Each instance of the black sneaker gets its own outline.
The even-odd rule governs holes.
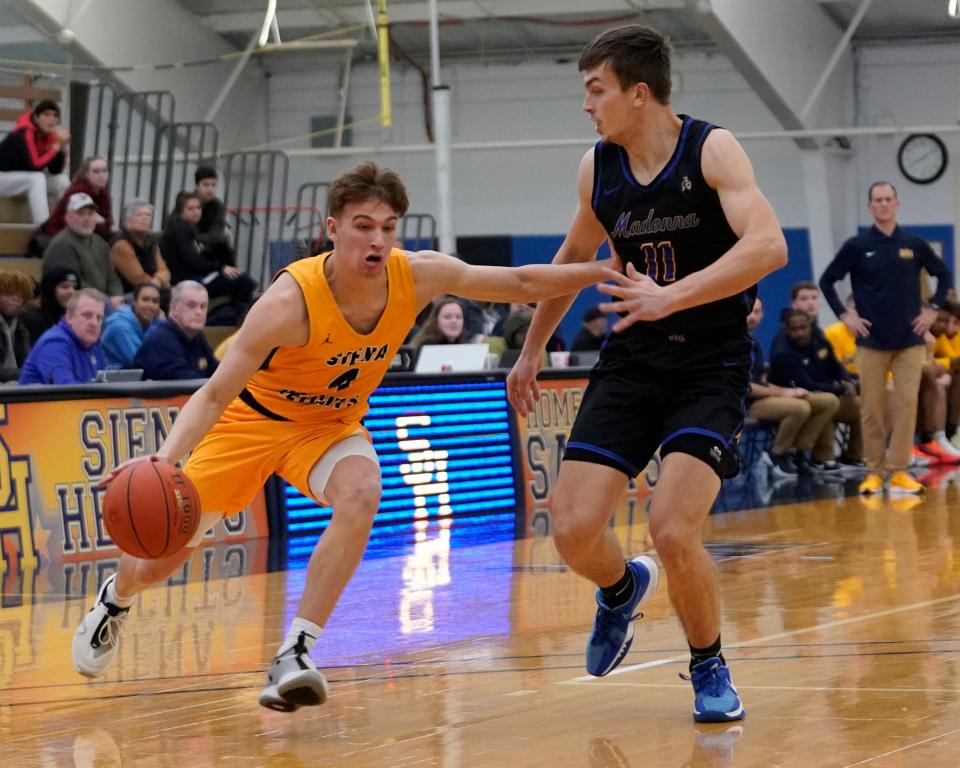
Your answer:
[[[771,464],[771,468],[774,475],[782,478],[791,477],[796,477],[799,473],[799,469],[796,464],[794,458],[791,454],[776,454],[771,451],[767,453]]]
[[[834,460],[827,461],[809,461],[808,466],[813,473],[836,473],[842,471],[843,468],[840,463]]]

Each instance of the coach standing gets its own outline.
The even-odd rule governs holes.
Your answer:
[[[951,285],[951,276],[944,262],[935,255],[926,241],[901,229],[896,221],[899,202],[895,188],[889,182],[879,181],[869,186],[868,205],[875,222],[870,230],[847,240],[819,279],[820,290],[836,314],[857,337],[861,388],[863,433],[868,474],[859,488],[861,494],[882,493],[884,471],[888,473],[888,487],[891,493],[921,493],[924,487],[907,473],[916,418],[919,385],[926,352],[922,336],[936,318],[936,308],[942,304]],[[921,306],[920,269],[937,278],[937,290],[928,307]],[[894,381],[891,435],[888,450],[886,446],[885,402],[888,372],[892,373]],[[835,283],[848,274],[851,279],[855,308],[846,308],[836,292]]]

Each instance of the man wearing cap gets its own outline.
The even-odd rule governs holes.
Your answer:
[[[39,225],[49,217],[48,194],[59,198],[69,185],[69,178],[63,173],[66,159],[64,148],[70,139],[70,134],[60,128],[60,108],[53,100],[42,100],[32,110],[25,113],[18,119],[13,130],[0,143],[0,196],[27,195],[33,222]]]
[[[114,307],[122,305],[124,300],[122,283],[110,259],[110,249],[106,242],[94,232],[100,217],[92,198],[85,193],[74,193],[69,200],[66,213],[66,228],[52,239],[44,254],[43,275],[66,268],[78,273],[84,287],[95,288],[108,296]]]

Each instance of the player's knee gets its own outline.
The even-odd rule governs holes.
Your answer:
[[[651,520],[650,529],[651,537],[658,554],[665,563],[673,559],[683,558],[687,552],[699,545],[699,530],[682,524],[676,520],[666,519],[658,521]]]
[[[327,495],[334,508],[341,507],[349,507],[354,510],[354,514],[375,515],[379,507],[382,491],[379,477],[371,476],[366,472],[363,476],[356,476],[352,483],[343,484],[332,490],[328,489]]]
[[[554,541],[558,551],[564,559],[586,547],[590,546],[602,532],[603,524],[599,525],[587,516],[574,514],[566,514],[555,506],[551,513],[552,519]]]

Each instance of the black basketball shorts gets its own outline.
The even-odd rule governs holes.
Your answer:
[[[736,449],[745,414],[745,402],[750,382],[751,346],[746,338],[728,339],[711,343],[677,340],[665,340],[661,348],[640,356],[622,354],[622,348],[605,348],[597,365],[592,372],[567,444],[564,459],[600,464],[617,469],[632,478],[642,471],[659,447],[662,458],[673,451],[688,454],[708,464],[721,479],[732,477],[740,470]]]

